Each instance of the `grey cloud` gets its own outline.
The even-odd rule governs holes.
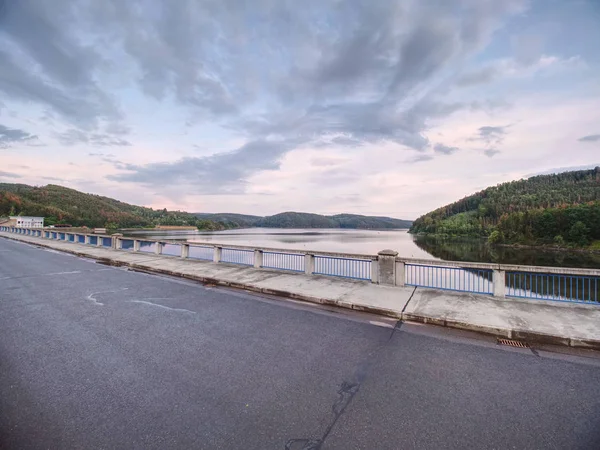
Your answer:
[[[9,98],[44,105],[71,121],[74,129],[58,137],[64,145],[124,146],[128,127],[121,120],[117,100],[106,94],[102,82],[123,66],[146,95],[159,99],[173,99],[190,110],[193,122],[214,120],[251,142],[282,143],[277,150],[258,157],[259,164],[247,161],[248,169],[218,169],[233,186],[241,189],[247,176],[266,167],[276,167],[282,154],[304,144],[353,147],[366,143],[393,142],[422,152],[431,146],[425,135],[432,118],[442,118],[458,110],[471,107],[470,103],[448,103],[436,87],[447,71],[453,71],[484,46],[506,17],[520,10],[523,0],[465,0],[459,9],[443,1],[405,3],[393,1],[351,0],[346,2],[213,0],[198,2],[190,0],[89,1],[77,0],[27,0],[12,3],[3,20],[11,24],[0,33],[21,51],[0,54],[0,90]],[[180,163],[139,166],[130,174],[114,175],[118,181],[148,182],[148,176],[165,170],[177,179],[194,178],[182,175],[186,168]],[[187,162],[203,171],[229,161],[229,154],[244,155],[250,150],[239,149],[210,159],[194,158]],[[119,59],[107,61],[85,43],[91,40],[107,49],[102,55],[118,55]],[[29,70],[31,61],[41,70]]]
[[[242,193],[247,183],[247,178],[258,171],[279,169],[279,159],[289,150],[289,143],[285,142],[255,141],[246,144],[232,152],[222,153],[204,157],[188,157],[172,163],[153,163],[145,165],[133,165],[129,164],[117,168],[126,169],[128,172],[107,176],[108,180],[138,183],[148,186],[161,186],[166,184],[171,185],[177,183],[185,185],[194,191],[207,194],[225,194]]]
[[[22,176],[18,174],[12,173],[10,172],[0,171],[0,177],[11,178],[22,178]]]
[[[508,125],[504,126],[488,126],[480,127],[474,137],[473,137],[468,140],[475,141],[481,141],[488,145],[497,145],[502,144],[507,133],[507,129],[512,125]]]
[[[484,149],[483,152],[485,155],[491,158],[497,154],[500,153],[500,150],[493,148],[487,148],[489,149]]]
[[[456,147],[447,146],[443,144],[439,143],[434,146],[434,151],[438,153],[446,155],[450,155],[460,150]]]
[[[579,138],[578,141],[583,142],[595,142],[600,141],[600,134],[597,134],[593,135],[589,135]]]
[[[413,157],[405,161],[405,162],[410,164],[415,163],[429,161],[434,159],[435,158],[431,155],[427,154],[421,154]]]
[[[104,133],[88,133],[85,131],[78,129],[71,129],[56,135],[60,143],[67,146],[71,146],[81,144],[88,144],[94,146],[107,147],[114,146],[118,147],[123,146],[130,146],[131,144],[127,140]],[[102,155],[100,154],[89,154],[93,156]]]
[[[457,79],[456,84],[463,87],[470,86],[478,84],[484,84],[490,82],[498,76],[500,72],[497,68],[493,66],[489,66],[481,69],[464,74]]]
[[[96,80],[96,71],[103,67],[103,61],[93,48],[83,43],[75,31],[78,23],[78,11],[83,7],[81,3],[64,0],[56,0],[49,2],[42,0],[3,1],[4,8],[0,12],[0,43],[6,43],[0,51],[0,90],[7,99],[32,102],[55,111],[71,122],[87,126],[96,126],[99,119],[113,120],[119,117],[119,112],[110,96],[100,89]]]
[[[29,143],[38,139],[36,135],[31,134],[23,130],[10,128],[0,124],[0,148],[7,148],[12,146],[16,144]]]
[[[140,82],[145,92],[158,98],[171,94],[183,103],[219,116],[234,114],[229,125],[253,140],[273,137],[318,142],[323,135],[339,131],[354,138],[336,144],[354,146],[361,142],[393,141],[422,151],[429,143],[424,137],[429,110],[420,103],[431,101],[430,95],[415,101],[410,98],[416,89],[456,63],[462,61],[483,45],[506,15],[514,13],[522,1],[496,1],[466,2],[460,16],[443,2],[421,3],[412,7],[395,2],[375,2],[363,0],[335,3],[308,1],[301,5],[296,2],[252,2],[253,17],[261,26],[248,26],[244,8],[233,0],[199,3],[184,1],[144,3],[147,7],[133,7],[130,2],[113,1],[95,2],[91,14],[96,20],[96,31],[111,22],[116,37],[143,73]],[[244,113],[260,94],[269,102],[271,113],[257,119]],[[330,17],[327,23],[314,17]]]
[[[508,132],[507,129],[511,126],[510,124],[503,126],[486,126],[480,127],[475,135],[468,140],[472,141],[481,142],[487,147],[483,149],[483,154],[490,158],[501,152],[497,147],[501,145],[504,141],[504,139]]]
[[[109,158],[115,157],[115,155],[110,153],[101,153],[98,152],[94,153],[88,153],[88,156],[97,157],[111,157]]]

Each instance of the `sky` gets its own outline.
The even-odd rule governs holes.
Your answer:
[[[0,0],[0,182],[40,185],[57,184],[146,206],[200,212],[233,212],[267,215],[290,210],[329,214],[344,212],[411,219],[491,185],[541,173],[600,165],[600,0],[155,0]]]

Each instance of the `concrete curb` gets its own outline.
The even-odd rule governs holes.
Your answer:
[[[142,273],[166,275],[202,283],[233,288],[311,303],[370,313],[377,315],[389,317],[407,322],[421,323],[476,332],[482,334],[499,338],[505,338],[526,341],[530,343],[545,344],[589,349],[600,350],[600,340],[578,339],[523,330],[491,327],[463,322],[444,318],[423,316],[411,313],[405,313],[384,308],[359,305],[343,301],[309,296],[286,291],[258,287],[242,283],[230,282],[209,277],[205,277],[146,267],[138,264],[128,263],[113,260],[109,258],[99,257],[76,251],[55,248],[43,243],[33,242],[6,236],[0,236],[3,238],[71,254],[77,256],[96,260],[101,263],[117,267],[126,267]]]

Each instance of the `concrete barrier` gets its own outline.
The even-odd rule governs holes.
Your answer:
[[[411,286],[490,295],[501,298],[514,297],[600,305],[600,270],[557,267],[548,267],[431,260],[400,257],[394,250],[384,250],[375,255],[297,250],[197,242],[179,243],[167,243],[155,240],[126,237],[120,234],[68,233],[65,241],[79,243],[80,235],[88,246],[91,241],[90,236],[96,236],[96,246],[102,246],[105,238],[110,239],[112,250],[140,252],[146,242],[154,245],[154,255],[162,255],[164,246],[181,245],[180,258],[211,260],[217,264],[236,264],[272,270],[303,272],[308,275],[324,275],[355,279],[388,286]],[[30,229],[0,226],[0,231],[19,234],[27,234],[44,239],[53,239],[53,234],[44,229],[32,235]],[[199,247],[212,253],[212,257],[193,257],[190,248]],[[126,250],[121,244],[124,240],[130,241]],[[68,240],[70,235],[74,236],[73,241]],[[227,260],[223,260],[224,249]]]

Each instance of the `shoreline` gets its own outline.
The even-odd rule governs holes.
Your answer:
[[[492,248],[497,247],[501,247],[519,249],[519,248],[526,249],[532,249],[556,252],[569,252],[593,254],[600,254],[600,249],[573,247],[563,247],[547,244],[534,245],[528,244],[513,244],[501,243],[489,244],[485,238],[480,236],[452,236],[436,234],[420,233],[408,233],[413,236],[430,237],[432,238],[443,239],[458,241],[463,240],[463,241],[476,240],[480,241],[484,244],[489,246]]]

